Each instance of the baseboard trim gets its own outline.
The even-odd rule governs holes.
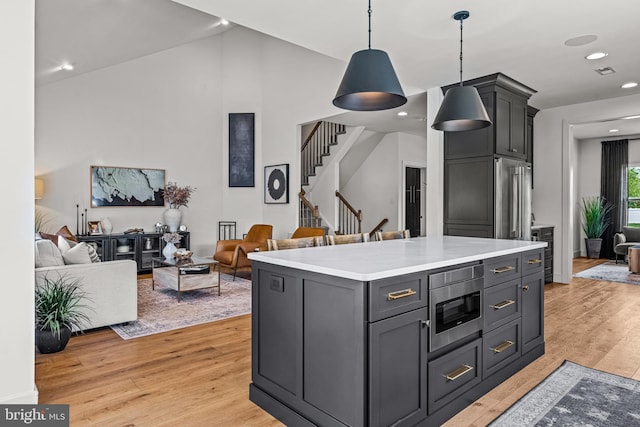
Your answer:
[[[38,404],[38,390],[35,384],[33,390],[25,393],[7,396],[0,398],[0,404]]]

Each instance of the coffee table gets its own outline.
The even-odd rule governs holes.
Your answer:
[[[184,260],[179,260],[175,258],[168,259],[163,257],[152,258],[152,289],[155,289],[156,284],[166,286],[177,291],[178,302],[181,302],[181,293],[193,290],[209,288],[217,288],[220,296],[220,273],[219,262],[210,258],[194,257]],[[197,273],[203,269],[208,269],[207,273]]]

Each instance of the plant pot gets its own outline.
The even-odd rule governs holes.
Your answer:
[[[585,245],[588,258],[596,259],[600,258],[601,247],[602,243],[602,238],[585,238]]]
[[[164,211],[163,216],[165,224],[168,226],[169,232],[177,232],[179,227],[181,223],[182,213],[179,209],[175,208],[169,208]]]
[[[48,330],[41,331],[43,330],[36,329],[35,336],[36,334],[36,344],[41,354],[47,354],[62,351],[66,346],[72,333],[70,329],[66,327],[61,327],[59,335]]]

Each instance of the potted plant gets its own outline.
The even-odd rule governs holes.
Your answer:
[[[585,244],[588,258],[599,258],[600,254],[602,241],[601,237],[609,225],[610,221],[608,215],[613,208],[613,205],[601,196],[591,196],[582,199],[583,230],[586,236],[585,240]]]
[[[87,306],[82,304],[87,298],[85,294],[80,288],[78,279],[73,279],[66,276],[60,276],[54,279],[45,276],[42,283],[36,286],[35,293],[35,305],[36,345],[41,353],[53,353],[63,350],[66,346],[73,330],[81,330],[83,326],[89,319],[81,310]]]
[[[164,220],[170,232],[177,232],[183,215],[179,209],[182,206],[187,207],[191,196],[195,189],[194,187],[188,186],[180,187],[174,182],[168,182],[164,189],[163,194],[164,201],[169,204],[169,208],[163,213]]]

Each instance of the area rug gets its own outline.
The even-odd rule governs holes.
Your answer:
[[[110,326],[114,331],[125,340],[214,321],[246,314],[251,312],[251,281],[246,279],[238,278],[234,281],[232,276],[222,273],[221,278],[221,292],[219,296],[216,288],[196,290],[181,293],[181,302],[177,302],[177,292],[171,289],[158,286],[153,291],[151,278],[138,280],[138,320],[127,324]]]
[[[491,427],[542,426],[560,426],[623,427],[640,425],[640,382],[627,378],[584,367],[566,360],[560,367],[490,424]]]
[[[596,266],[575,274],[574,277],[602,280],[640,285],[640,274],[630,272],[629,269],[628,264],[621,262],[615,265],[615,261],[609,261],[607,262]]]

